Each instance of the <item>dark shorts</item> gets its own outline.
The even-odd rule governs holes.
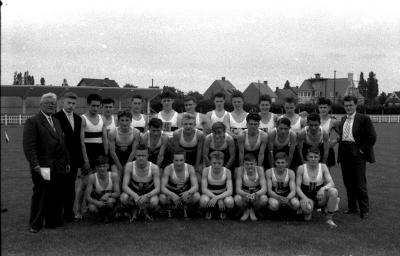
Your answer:
[[[90,166],[91,170],[95,168],[95,164],[96,158],[100,155],[104,155],[104,147],[102,143],[85,143],[86,151]]]

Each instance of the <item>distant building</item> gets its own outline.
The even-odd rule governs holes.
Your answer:
[[[396,91],[398,92],[393,92],[388,94],[387,98],[384,104],[386,105],[384,106],[399,106],[400,104],[400,91]]]
[[[62,86],[69,86],[67,81],[68,80],[64,78],[63,81]]]
[[[290,97],[295,98],[297,99],[298,89],[300,88],[296,87],[286,86],[282,89],[279,89],[279,87],[276,87],[275,93],[277,97],[277,102],[280,103],[284,103],[285,99]]]
[[[244,101],[247,103],[254,104],[258,104],[259,102],[259,97],[262,95],[269,95],[271,98],[272,102],[276,102],[277,101],[277,97],[276,95],[271,89],[268,85],[268,81],[264,81],[263,83],[258,82],[254,82],[250,83],[243,93],[244,97]]]
[[[212,99],[215,94],[219,92],[221,92],[225,93],[226,97],[226,100],[230,102],[231,98],[232,91],[236,90],[236,89],[228,79],[227,81],[225,77],[222,77],[221,80],[215,80],[205,92],[204,94],[204,98],[207,99]]]
[[[80,82],[76,85],[78,86],[82,86],[97,87],[119,87],[115,80],[110,80],[109,78],[101,79],[82,78]]]
[[[334,103],[338,103],[342,100],[344,96],[351,95],[357,97],[360,104],[364,104],[364,98],[355,86],[353,78],[353,73],[348,73],[348,78],[338,78],[334,79],[330,78],[325,78],[321,77],[321,75],[317,73],[314,78],[305,79],[299,88],[298,93],[298,103],[316,103],[319,97],[324,97],[330,99]]]

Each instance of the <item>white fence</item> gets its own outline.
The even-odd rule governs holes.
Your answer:
[[[23,125],[25,122],[30,116],[31,115],[8,115],[4,114],[6,115],[1,115],[1,125]],[[372,122],[377,123],[400,123],[400,115],[370,115]],[[339,119],[344,115],[335,115],[337,119]]]

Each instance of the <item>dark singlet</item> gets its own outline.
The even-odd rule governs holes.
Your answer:
[[[225,167],[221,167],[224,169],[222,171],[223,173],[220,179],[214,179],[212,176],[212,172],[211,165],[208,169],[207,181],[208,181],[207,187],[210,191],[216,195],[219,195],[223,193],[227,190],[227,176],[226,172],[227,172]]]
[[[289,171],[286,167],[285,173],[286,172],[285,178],[283,180],[278,180],[278,178],[276,176],[276,169],[274,168],[272,168],[272,173],[271,177],[272,185],[272,189],[277,195],[286,197],[290,192],[289,179]]]
[[[121,140],[120,135],[121,133],[119,128],[117,127],[115,131],[116,136],[115,139],[115,152],[121,164],[121,165],[125,165],[132,151],[133,142],[134,136],[133,131],[134,130],[130,131],[130,135],[128,143],[122,143]]]
[[[177,175],[173,164],[170,165],[172,170],[167,184],[167,188],[172,192],[179,195],[180,194],[190,189],[191,187],[190,179],[189,175],[188,166],[185,162],[184,173],[184,180],[180,179]]]
[[[148,193],[154,189],[154,183],[152,174],[151,169],[151,168],[153,164],[154,163],[148,162],[148,172],[145,177],[138,176],[136,170],[136,161],[134,161],[132,166],[130,183],[129,184],[129,188],[131,189],[140,196]]]
[[[247,171],[243,168],[242,186],[242,190],[248,193],[252,194],[260,190],[261,188],[260,182],[260,178],[258,172],[258,167],[255,167],[255,179],[253,180],[248,176]]]
[[[103,195],[107,193],[112,193],[113,191],[113,185],[111,176],[111,172],[109,172],[107,173],[108,177],[108,183],[106,187],[102,187],[99,181],[97,173],[93,174],[95,175],[95,180],[94,189],[91,194],[91,197],[97,200],[100,200]]]
[[[183,128],[182,128],[179,139],[179,144],[181,148],[185,151],[186,155],[186,163],[187,163],[194,166],[196,165],[197,153],[198,142],[197,135],[198,130],[196,129],[193,137],[191,141],[185,141],[183,135]]]
[[[224,165],[225,167],[230,158],[230,154],[229,147],[227,140],[228,140],[227,138],[228,136],[231,137],[228,133],[225,133],[225,139],[220,149],[218,149],[215,147],[214,136],[212,133],[208,135],[206,135],[211,137],[211,140],[209,148],[209,155],[208,157],[210,158],[211,153],[215,151],[221,151],[224,155]]]
[[[309,176],[308,171],[307,164],[303,164],[304,169],[301,187],[302,192],[309,198],[314,201],[314,208],[318,206],[318,201],[316,196],[318,191],[324,186],[324,184],[322,172],[322,164],[318,164],[318,172],[316,177],[313,181]]]

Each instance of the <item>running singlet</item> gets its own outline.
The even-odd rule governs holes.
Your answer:
[[[121,164],[121,165],[125,165],[132,151],[132,147],[134,137],[133,128],[128,135],[129,135],[128,140],[124,141],[121,140],[121,133],[119,128],[117,127],[115,130],[116,137],[115,140],[115,152]]]
[[[322,129],[324,131],[328,134],[330,134],[330,127],[332,120],[332,118],[328,118],[326,121],[322,121],[321,119],[321,124],[320,126]]]
[[[172,170],[167,184],[167,188],[174,193],[179,195],[180,194],[185,191],[189,190],[191,187],[189,175],[188,166],[185,162],[184,173],[184,178],[180,179],[177,175],[173,164],[170,165]]]
[[[225,167],[221,167],[223,168],[222,173],[223,171],[221,178],[217,180],[212,177],[212,171],[211,167],[212,166],[208,167],[208,173],[207,178],[208,184],[207,188],[213,193],[216,195],[219,195],[223,193],[227,190],[227,177],[226,172],[227,172]]]
[[[272,190],[277,194],[281,196],[286,196],[290,193],[289,178],[289,172],[287,168],[285,168],[286,175],[282,182],[282,180],[278,180],[276,176],[276,169],[274,168],[272,168],[272,174],[271,178],[272,184]]]
[[[173,136],[173,131],[174,131],[179,128],[178,127],[177,118],[178,120],[178,114],[175,110],[174,112],[175,112],[171,119],[167,121],[162,116],[160,111],[157,116],[163,123],[163,132],[170,138],[174,137]]]
[[[308,173],[307,164],[303,164],[304,170],[302,180],[301,188],[304,194],[311,199],[315,198],[317,193],[321,187],[323,187],[324,184],[322,172],[322,164],[318,164],[318,172],[316,178],[313,180],[311,180]]]
[[[299,115],[295,124],[291,123],[291,130],[297,133],[301,131],[301,118]]]
[[[84,137],[84,142],[87,143],[96,143],[100,144],[103,143],[102,138],[103,120],[100,115],[97,115],[99,120],[97,124],[96,125],[91,122],[86,116],[84,113],[82,116],[86,121],[86,125],[84,129],[85,139]]]
[[[157,160],[160,150],[162,143],[162,137],[161,135],[159,139],[156,144],[157,145],[151,145],[150,136],[150,134],[148,130],[143,136],[147,136],[147,145],[149,154],[148,159],[148,161],[152,162],[153,164],[157,164]]]
[[[230,119],[229,117],[230,122],[230,126],[231,132],[235,133],[236,130],[243,130],[247,129],[246,123],[246,118],[241,122],[240,123],[235,121],[232,115],[232,113],[229,113]],[[249,113],[246,113],[246,117],[247,115]]]
[[[94,189],[92,192],[91,197],[92,197],[97,200],[101,200],[100,199],[104,194],[108,193],[112,193],[113,183],[112,184],[111,172],[107,172],[108,178],[108,183],[106,187],[107,188],[102,187],[99,181],[97,173],[94,173],[95,177],[95,184]]]
[[[263,123],[261,119],[260,122],[259,129],[263,130],[265,132],[270,133],[274,130],[275,126],[275,116],[277,116],[273,113],[272,112],[269,120],[267,123]]]
[[[140,119],[138,120],[136,120],[132,117],[131,127],[133,127],[137,129],[142,133],[144,132],[145,125],[146,121],[145,123],[145,118],[143,114],[140,114]]]
[[[242,186],[242,190],[246,192],[251,194],[256,192],[260,190],[261,189],[260,180],[258,173],[257,167],[256,166],[255,173],[255,177],[254,179],[250,179],[248,175],[246,170],[243,168]]]
[[[224,110],[224,113],[222,117],[218,117],[214,109],[211,114],[211,125],[217,122],[222,122],[224,121],[224,117],[228,114],[229,114],[228,112]]]
[[[106,126],[107,133],[116,128],[115,118],[114,115],[111,115],[111,122],[107,125]]]
[[[154,189],[154,183],[151,170],[153,163],[149,162],[148,163],[148,172],[144,177],[138,176],[137,172],[136,171],[136,161],[134,161],[132,166],[130,185],[129,183],[129,188],[130,188],[140,196],[148,193]]]
[[[196,165],[197,153],[197,144],[198,146],[197,134],[198,130],[196,129],[193,137],[191,141],[188,142],[184,140],[183,133],[183,129],[182,127],[179,141],[179,145],[182,147],[186,154],[186,163],[190,164],[194,166]]]
[[[230,158],[230,153],[228,143],[227,144],[228,137],[229,137],[233,138],[227,133],[225,133],[225,138],[223,144],[217,149],[215,145],[214,136],[214,134],[212,133],[208,135],[207,134],[207,138],[209,135],[211,138],[211,140],[209,148],[209,153],[208,157],[210,158],[210,154],[215,151],[222,151],[220,152],[224,153],[224,165],[225,167]]]

